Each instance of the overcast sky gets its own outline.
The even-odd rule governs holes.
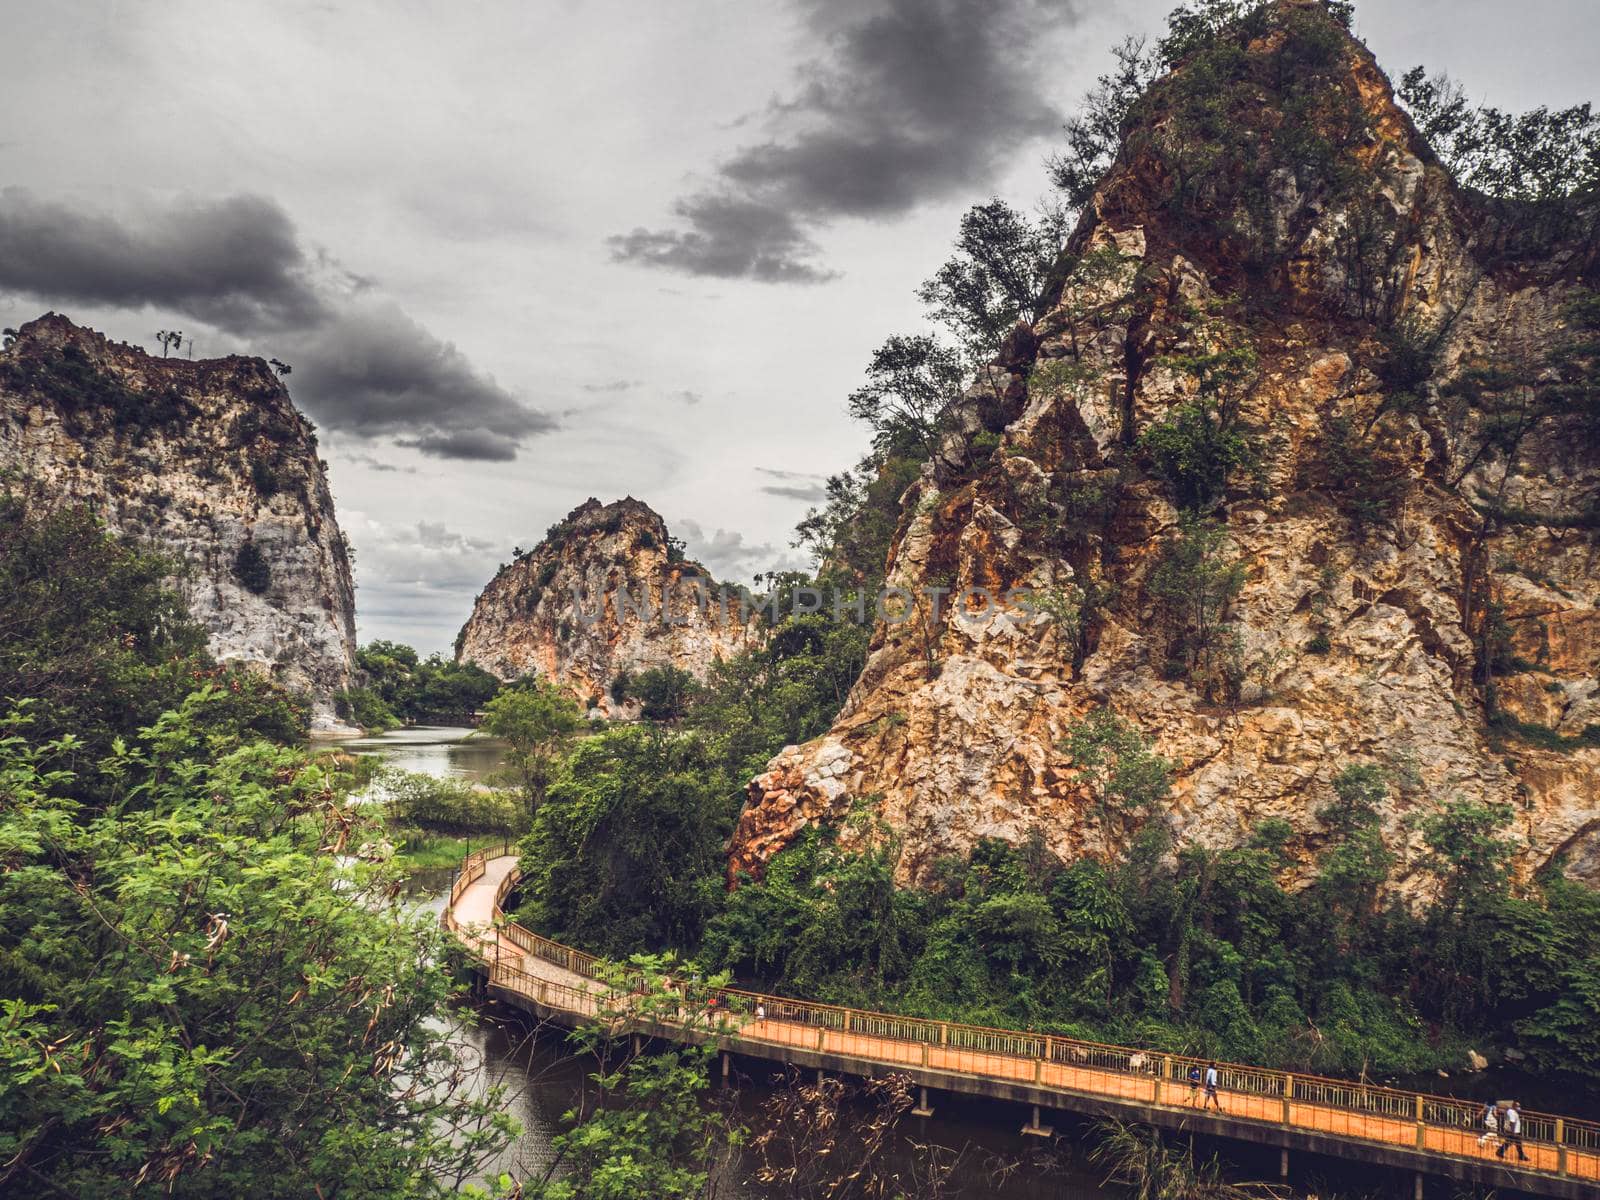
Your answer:
[[[651,504],[719,576],[735,579],[798,560],[789,536],[829,473],[852,464],[865,444],[842,407],[875,345],[921,321],[912,290],[942,262],[963,209],[994,194],[1031,209],[1046,192],[1041,162],[1062,119],[1126,33],[1156,32],[1175,0],[338,0],[0,3],[0,324],[15,325],[52,308],[114,336],[154,348],[157,328],[183,329],[199,357],[243,350],[289,360],[295,401],[318,423],[343,526],[355,546],[360,634],[446,650],[491,572],[586,497],[635,496]],[[1358,28],[1393,75],[1421,61],[1455,75],[1474,97],[1514,109],[1586,101],[1600,72],[1600,6],[1589,0],[1364,0]]]

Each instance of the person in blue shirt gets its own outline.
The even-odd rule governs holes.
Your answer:
[[[1222,1110],[1218,1094],[1219,1074],[1216,1062],[1212,1062],[1205,1071],[1204,1080],[1205,1097],[1202,1103],[1202,1109],[1211,1104],[1215,1104],[1220,1113]]]

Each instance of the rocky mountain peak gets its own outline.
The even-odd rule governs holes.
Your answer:
[[[189,564],[181,584],[193,614],[209,631],[211,650],[219,659],[252,665],[313,700],[315,727],[337,730],[332,696],[349,685],[354,664],[354,591],[348,558],[312,425],[295,409],[282,382],[262,359],[237,356],[207,360],[156,357],[51,313],[21,326],[0,358],[0,467],[10,488],[33,504],[83,503],[96,510],[112,530],[148,541]]]
[[[476,600],[472,615],[456,639],[456,660],[475,663],[505,680],[532,674],[554,681],[597,716],[635,718],[640,706],[626,695],[626,680],[655,667],[676,667],[703,680],[713,663],[749,645],[759,630],[734,604],[719,603],[724,594],[702,565],[687,559],[662,518],[645,503],[630,496],[607,505],[591,497],[550,528],[542,542],[501,569]]]
[[[1592,222],[1570,204],[1492,201],[1458,185],[1422,141],[1378,65],[1325,4],[1281,0],[1176,54],[1176,65],[1132,106],[1115,163],[1098,183],[1060,265],[1054,305],[1037,324],[1020,327],[946,420],[942,446],[907,492],[888,562],[890,587],[1042,593],[1052,611],[958,603],[875,629],[866,667],[832,730],[783,753],[754,782],[732,846],[730,871],[754,874],[805,826],[867,807],[899,836],[902,879],[923,880],[938,858],[990,836],[1021,844],[1035,831],[1063,858],[1126,845],[1149,816],[1100,814],[1064,742],[1077,721],[1104,707],[1133,723],[1174,763],[1176,784],[1165,818],[1180,842],[1233,847],[1269,820],[1287,823],[1290,853],[1308,863],[1328,835],[1319,817],[1341,769],[1370,764],[1384,771],[1383,833],[1405,889],[1425,887],[1419,821],[1451,802],[1506,806],[1529,872],[1561,856],[1574,876],[1600,881],[1600,573],[1595,569],[1600,450],[1593,400],[1600,323]]]

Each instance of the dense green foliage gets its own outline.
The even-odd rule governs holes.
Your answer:
[[[491,1108],[461,1099],[462,1070],[438,1017],[450,992],[449,978],[432,963],[445,949],[431,922],[382,901],[389,883],[370,867],[340,867],[332,851],[345,844],[351,818],[332,792],[326,766],[261,742],[216,755],[207,730],[216,694],[208,688],[102,764],[118,784],[97,816],[72,799],[73,778],[56,769],[63,743],[31,743],[26,722],[13,722],[0,740],[0,787],[9,799],[0,839],[0,997],[0,1057],[10,1086],[0,1092],[0,1190],[115,1198],[142,1191],[180,1196],[425,1195],[448,1189],[500,1135]]]
[[[0,691],[0,708],[27,699],[35,741],[54,741],[69,733],[75,738],[66,762],[89,781],[99,769],[114,739],[150,723],[205,681],[218,691],[211,724],[214,733],[294,741],[304,737],[309,713],[302,702],[245,669],[219,667],[205,651],[206,637],[168,581],[181,570],[172,560],[106,536],[100,522],[85,509],[70,506],[34,514],[16,497],[0,494]]]
[[[411,1197],[453,1192],[504,1144],[512,1126],[463,1061],[449,1015],[451,951],[432,921],[394,903],[392,873],[357,850],[381,844],[333,757],[313,758],[279,743],[302,735],[280,695],[206,661],[202,637],[165,581],[169,564],[109,539],[92,519],[71,509],[32,518],[6,500],[0,527],[5,714],[0,720],[0,1151],[0,1191],[9,1195],[301,1197],[312,1194]]]
[[[482,731],[503,741],[506,747],[503,778],[518,790],[527,812],[534,813],[543,804],[563,741],[578,730],[584,722],[576,704],[552,683],[532,677],[503,690],[485,705]]]
[[[457,664],[436,653],[423,660],[415,649],[398,643],[378,640],[368,643],[357,651],[357,666],[367,680],[364,687],[351,690],[340,698],[341,715],[369,729],[380,730],[401,724],[467,720],[487,704],[501,686],[496,678],[472,663]]]
[[[575,1049],[597,1065],[575,1106],[563,1115],[563,1130],[552,1139],[552,1155],[540,1173],[525,1183],[521,1194],[532,1200],[680,1200],[714,1195],[713,1172],[729,1165],[729,1152],[744,1139],[727,1106],[709,1102],[711,1067],[717,1055],[715,1044],[681,1046],[651,1054],[641,1054],[637,1043],[623,1035],[630,1021],[674,1020],[709,1032],[715,1025],[708,1010],[697,1004],[685,1014],[681,989],[686,966],[671,956],[635,955],[625,964],[602,964],[599,976],[614,985],[594,1019],[570,1035]],[[702,980],[705,988],[726,986],[726,976]]]
[[[493,834],[514,835],[526,832],[529,823],[527,811],[515,798],[503,792],[475,786],[467,781],[396,770],[381,772],[375,783],[384,800],[385,813],[390,828],[403,834],[410,829],[429,834]]]

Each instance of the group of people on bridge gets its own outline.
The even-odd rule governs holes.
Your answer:
[[[1523,1144],[1520,1109],[1516,1101],[1488,1102],[1480,1119],[1484,1131],[1477,1141],[1480,1148],[1498,1134],[1499,1142],[1496,1152],[1496,1157],[1505,1158],[1508,1149],[1514,1146],[1520,1161],[1528,1161]]]

